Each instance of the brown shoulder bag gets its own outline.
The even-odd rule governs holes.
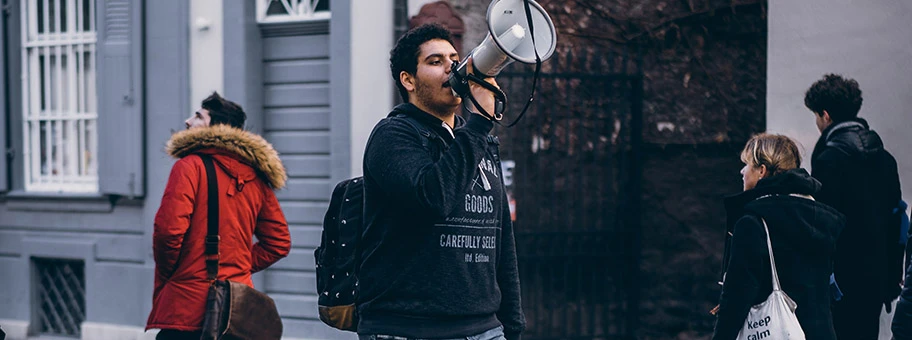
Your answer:
[[[281,339],[283,326],[273,300],[267,295],[241,283],[218,279],[219,253],[219,204],[217,179],[213,162],[210,156],[200,154],[206,169],[208,185],[208,228],[205,246],[207,278],[211,283],[208,293],[206,311],[202,331],[201,340]]]

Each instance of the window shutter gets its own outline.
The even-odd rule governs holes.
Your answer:
[[[97,69],[99,110],[98,115],[99,188],[102,193],[138,197],[144,194],[143,110],[142,63],[142,0],[96,0],[97,36]]]
[[[0,193],[9,190],[9,178],[7,174],[9,163],[9,157],[11,153],[7,152],[13,145],[6,145],[6,124],[9,124],[11,112],[7,112],[5,108],[12,106],[7,104],[8,99],[6,93],[7,80],[13,81],[11,79],[7,79],[6,75],[5,68],[0,68]],[[0,40],[10,33],[5,30],[6,26],[6,13],[0,12]],[[0,65],[6,65],[7,61],[6,52],[4,48],[4,44],[0,44]],[[8,41],[18,41],[18,39],[5,39]]]
[[[8,191],[8,158],[11,153],[7,152],[12,145],[7,145],[6,126],[7,116],[13,113],[1,108],[8,107],[6,94],[7,78],[4,68],[0,68],[0,192]],[[0,39],[10,32],[5,32],[6,19],[6,15],[0,11]],[[0,60],[4,66],[7,62],[7,56],[4,44],[0,43]]]

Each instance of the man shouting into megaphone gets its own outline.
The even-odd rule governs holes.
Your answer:
[[[501,170],[497,138],[489,134],[494,126],[489,117],[479,114],[476,107],[455,95],[448,80],[459,57],[448,30],[432,23],[412,29],[399,39],[390,54],[391,73],[405,104],[399,105],[375,126],[366,146],[364,161],[364,230],[360,244],[361,263],[358,273],[358,332],[361,339],[416,339],[441,338],[518,339],[525,326],[520,300],[520,290],[514,236]],[[468,88],[478,105],[488,112],[495,112],[494,93],[471,81]],[[497,86],[493,78],[485,78],[490,85]],[[463,106],[465,119],[456,114]]]

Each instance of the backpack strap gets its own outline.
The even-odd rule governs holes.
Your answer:
[[[354,263],[352,275],[357,279],[360,267],[362,251],[363,249],[361,240],[361,236],[364,232],[364,223],[366,222],[363,214],[366,196],[364,194],[364,189],[365,185],[363,176],[351,178],[343,196],[344,198],[348,199],[352,198],[361,201],[360,207],[361,215],[358,221],[360,227],[357,228],[358,241],[354,243],[353,259]],[[359,285],[356,280],[355,287]],[[342,211],[340,208],[340,214]]]
[[[205,239],[205,247],[207,279],[212,281],[217,279],[219,266],[219,209],[218,188],[217,179],[214,166],[212,159],[209,155],[199,154],[199,156],[202,160],[206,169],[208,186],[208,218],[207,235]]]
[[[411,126],[413,127],[418,134],[424,136],[428,140],[434,139],[431,133],[427,127],[420,123],[415,119],[404,113],[400,113],[393,117],[401,118]],[[487,144],[499,146],[500,142],[497,136],[492,135],[488,134],[486,138]],[[451,133],[456,132],[451,129]]]
[[[830,138],[834,132],[841,129],[855,126],[860,127],[864,129],[864,125],[858,122],[854,121],[845,121],[835,125],[826,135],[823,140],[825,140],[828,146],[834,146],[830,144]]]
[[[432,140],[434,138],[431,133],[431,131],[416,120],[408,115],[404,113],[400,113],[393,117],[400,118],[404,121],[409,125],[412,126],[419,135],[423,136],[422,143],[423,146],[426,146],[428,141]]]

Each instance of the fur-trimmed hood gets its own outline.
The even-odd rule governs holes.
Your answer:
[[[285,168],[281,161],[277,152],[268,142],[259,135],[223,124],[218,124],[208,127],[190,129],[174,133],[166,145],[165,150],[172,157],[181,158],[206,149],[214,149],[230,153],[251,166],[264,176],[268,184],[275,189],[280,189],[284,187],[287,180],[287,176]]]

